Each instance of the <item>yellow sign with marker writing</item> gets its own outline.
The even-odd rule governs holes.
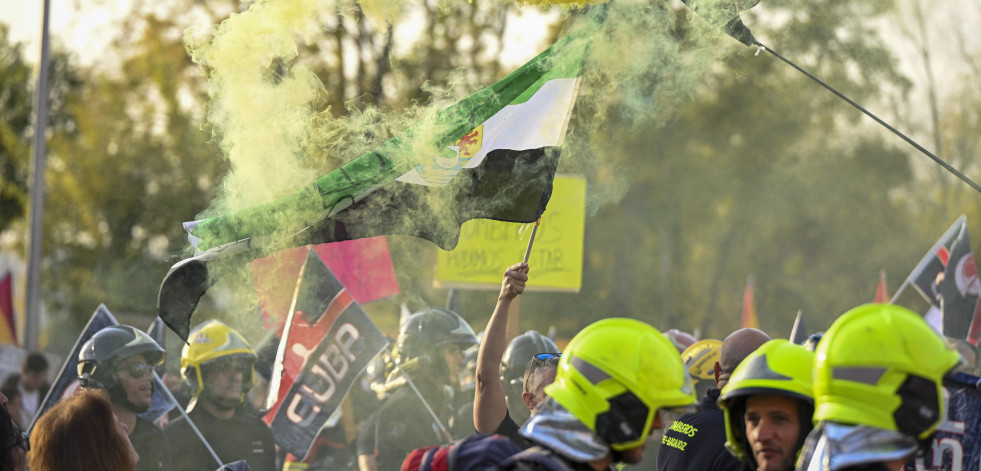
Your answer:
[[[551,198],[537,230],[528,263],[531,270],[526,290],[579,291],[582,278],[586,183],[582,177],[555,176]],[[435,283],[437,287],[475,289],[499,289],[504,273],[508,266],[523,260],[533,225],[479,219],[465,222],[462,226],[459,243],[453,251],[439,250]]]

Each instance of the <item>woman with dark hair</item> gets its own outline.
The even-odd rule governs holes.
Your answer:
[[[33,471],[133,471],[139,458],[128,438],[126,427],[114,416],[111,404],[101,390],[84,390],[60,402],[38,419],[33,429],[31,439],[33,447],[29,455],[29,468]]]
[[[9,399],[2,393],[0,393],[0,429],[0,471],[27,471],[27,459],[26,454],[29,449],[29,444],[26,435],[22,433],[19,427],[11,416],[6,407]]]

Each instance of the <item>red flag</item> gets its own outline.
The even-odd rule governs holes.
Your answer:
[[[362,304],[392,296],[400,292],[390,255],[386,236],[316,245],[312,247],[332,272],[338,274],[337,278],[358,304]],[[281,251],[251,262],[252,279],[258,295],[265,327],[281,326],[288,312],[295,286],[295,282],[308,252],[305,247]]]
[[[754,278],[751,274],[747,279],[746,286],[744,291],[742,315],[741,324],[741,328],[754,328],[759,329],[759,324],[756,313],[753,300],[754,292]]]
[[[269,394],[272,406],[263,418],[272,430],[278,445],[296,457],[305,457],[309,452],[319,429],[339,407],[360,374],[368,364],[388,344],[385,338],[313,249],[309,250],[295,288],[294,314],[288,338],[280,341],[282,369],[274,365]]]
[[[889,303],[891,299],[887,289],[886,274],[884,270],[880,270],[879,281],[876,290],[874,298],[874,303]]]
[[[13,345],[17,345],[16,326],[12,302],[12,277],[9,271],[0,277],[0,343]]]

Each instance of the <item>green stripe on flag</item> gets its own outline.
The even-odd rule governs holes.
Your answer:
[[[452,145],[475,127],[489,119],[506,106],[524,103],[549,80],[578,77],[581,73],[583,59],[596,25],[592,24],[566,36],[501,80],[437,113],[435,117],[411,128],[402,135],[388,140],[378,148],[317,179],[314,184],[294,194],[270,203],[201,221],[191,231],[190,235],[201,240],[195,248],[202,251],[247,238],[263,238],[274,236],[292,237],[323,219],[332,217],[381,185],[401,176],[432,155],[413,155],[411,143],[420,130],[436,129],[436,133],[428,132],[434,149],[442,149]]]

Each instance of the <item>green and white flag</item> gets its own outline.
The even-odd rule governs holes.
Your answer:
[[[207,262],[233,253],[247,260],[292,247],[391,234],[406,234],[427,239],[446,250],[456,247],[461,224],[469,219],[483,218],[522,223],[536,222],[548,203],[562,143],[577,94],[584,56],[595,28],[593,24],[567,36],[501,80],[447,108],[368,153],[322,177],[295,194],[264,205],[213,218],[185,223],[189,238],[199,255],[174,265],[162,284],[158,305],[162,319],[179,334],[173,323],[185,321],[208,286]],[[435,149],[427,155],[419,155],[418,149]],[[178,311],[178,320],[170,313]]]

